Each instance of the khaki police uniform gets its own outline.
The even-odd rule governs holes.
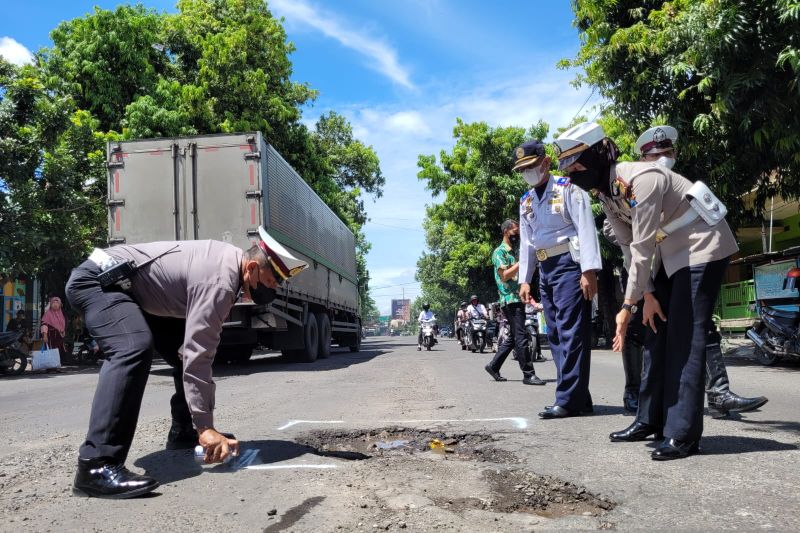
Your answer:
[[[666,329],[656,336],[648,327],[637,420],[662,429],[665,437],[687,442],[697,442],[702,434],[706,340],[713,310],[729,257],[739,249],[725,219],[712,226],[696,213],[685,196],[692,183],[682,176],[656,163],[634,162],[613,165],[610,174],[610,196],[600,193],[599,198],[617,239],[626,256],[629,270],[625,297],[638,302],[645,292],[653,292],[668,319],[666,323],[657,320],[657,327]]]

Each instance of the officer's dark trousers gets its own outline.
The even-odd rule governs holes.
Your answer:
[[[494,371],[498,372],[510,353],[512,349],[516,351],[517,360],[523,373],[524,377],[530,377],[534,375],[534,368],[530,351],[526,349],[525,330],[525,305],[522,303],[512,303],[503,307],[503,312],[510,326],[510,334],[505,336],[500,344],[494,357],[489,365]]]
[[[645,423],[664,428],[664,436],[683,441],[695,441],[700,439],[703,429],[703,413],[707,334],[712,323],[712,313],[728,261],[728,258],[705,264],[682,268],[668,278],[662,267],[654,279],[656,297],[667,319],[667,324],[657,318],[658,335],[648,328],[645,344],[642,381],[639,399],[638,419]]]
[[[551,351],[557,370],[557,380],[555,404],[572,411],[581,411],[592,405],[589,389],[591,338],[591,301],[584,299],[580,285],[581,269],[568,252],[540,262],[540,293],[548,328],[548,337]]]
[[[87,436],[79,452],[81,458],[106,458],[113,461],[124,462],[130,449],[137,423],[141,403],[153,356],[154,336],[140,307],[129,294],[118,290],[102,291],[97,279],[100,269],[92,262],[86,261],[73,271],[66,287],[66,294],[71,306],[82,314],[89,333],[98,343],[106,358],[99,373],[98,382],[92,406]],[[188,407],[183,414],[188,414]]]

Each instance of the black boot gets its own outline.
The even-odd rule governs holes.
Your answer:
[[[185,425],[177,423],[173,421],[170,431],[169,431],[166,443],[166,449],[170,450],[193,449],[198,443],[198,435],[192,424]]]
[[[717,419],[726,417],[730,412],[745,412],[757,409],[767,403],[768,399],[763,396],[751,398],[741,397],[729,390],[720,393],[714,392],[708,392],[708,401],[709,411],[712,417]]]
[[[159,483],[153,478],[132,473],[121,463],[116,463],[111,460],[102,458],[94,459],[85,459],[79,458],[78,469],[73,486],[73,494],[81,496],[114,499],[124,499],[137,497],[149,493],[158,487]]]
[[[706,388],[709,410],[712,417],[717,419],[726,417],[730,412],[744,412],[751,411],[760,407],[767,403],[768,399],[763,396],[752,398],[741,397],[730,391],[730,384],[720,345],[720,336],[715,327],[707,332],[706,355]]]

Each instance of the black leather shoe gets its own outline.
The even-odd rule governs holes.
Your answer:
[[[564,418],[578,416],[584,414],[580,411],[571,411],[567,409],[560,406],[549,406],[543,411],[537,414],[541,419],[549,419]]]
[[[655,439],[662,439],[663,437],[661,428],[643,423],[637,420],[627,428],[621,431],[611,433],[609,437],[612,442],[631,442],[649,440],[650,435],[653,435]]]
[[[699,451],[699,445],[697,441],[691,442],[685,442],[674,439],[665,438],[651,454],[652,459],[662,461],[667,460],[682,459]]]
[[[198,443],[198,436],[196,431],[192,425],[181,425],[174,423],[173,424],[167,436],[166,449],[170,450],[193,449]]]
[[[709,392],[708,399],[709,411],[712,417],[716,419],[723,418],[731,412],[745,412],[757,409],[767,403],[768,399],[763,396],[751,398],[741,397],[729,390],[722,393]]]
[[[159,482],[153,478],[132,473],[121,463],[110,463],[103,459],[79,459],[77,472],[73,486],[73,494],[81,496],[114,499],[124,499],[137,497],[148,493],[159,487]]]
[[[487,365],[483,368],[491,375],[494,380],[499,382],[506,381],[507,381],[507,379],[501,376],[498,371],[496,371],[489,365]]]
[[[534,374],[530,376],[525,376],[522,382],[523,384],[528,385],[546,385],[546,382]]]

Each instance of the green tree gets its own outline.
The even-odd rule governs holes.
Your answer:
[[[111,136],[97,132],[98,122],[88,111],[75,109],[71,99],[57,94],[41,75],[41,71],[33,66],[15,67],[0,59],[0,200],[0,222],[4,228],[0,235],[0,270],[13,275],[25,274],[40,276],[48,292],[62,294],[68,272],[85,257],[91,244],[105,238],[105,226],[97,221],[105,219],[105,179],[96,179],[104,174],[104,144]]]
[[[668,3],[660,0],[574,0],[575,24],[580,32],[582,46],[576,58],[562,64],[582,68],[586,72],[575,81],[593,85],[611,102],[609,111],[636,135],[657,121],[669,123],[679,130],[680,159],[675,169],[691,177],[708,181],[723,197],[736,224],[745,214],[741,195],[758,186],[758,211],[769,196],[796,197],[800,188],[800,116],[796,112],[800,105],[800,4],[795,0],[676,0]]]
[[[6,186],[0,192],[7,200],[0,210],[4,227],[13,226],[15,235],[6,236],[2,266],[30,274],[54,271],[53,288],[90,246],[106,244],[104,142],[108,139],[165,136],[259,130],[356,235],[359,277],[362,281],[362,308],[369,308],[365,254],[370,248],[361,228],[367,219],[364,198],[381,194],[384,181],[376,152],[355,138],[348,120],[334,112],[321,116],[312,130],[300,122],[303,107],[317,96],[308,85],[292,81],[291,44],[280,22],[272,16],[263,0],[180,0],[176,14],[159,13],[139,6],[121,6],[112,11],[96,8],[91,14],[61,23],[52,33],[54,47],[38,52],[39,64],[18,69],[4,62],[0,65],[0,177]],[[57,260],[48,259],[41,246],[50,240],[58,244],[69,243],[70,252]]]

